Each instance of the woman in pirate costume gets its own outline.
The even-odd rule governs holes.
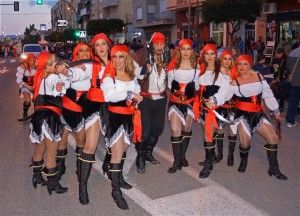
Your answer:
[[[219,59],[220,59],[221,66],[220,70],[223,74],[227,75],[226,78],[229,78],[229,82],[232,80],[236,79],[238,75],[236,69],[235,64],[234,66],[233,56],[231,52],[227,50],[224,50],[221,54]],[[227,165],[229,166],[233,166],[234,162],[234,151],[237,138],[236,133],[237,135],[236,127],[233,125],[229,125],[230,130],[229,132],[228,139],[229,145],[228,150],[228,154]],[[224,135],[225,134],[219,133],[216,142],[218,151],[215,162],[217,163],[223,159],[223,147]],[[225,118],[228,119],[232,118],[234,114],[233,115],[234,110],[233,103],[232,101],[227,101],[221,108]]]
[[[226,115],[226,110],[221,107],[215,107],[214,109],[210,109],[205,106],[205,102],[212,96],[219,97],[225,97],[226,90],[229,86],[229,82],[230,78],[225,74],[220,72],[221,66],[217,58],[217,52],[215,44],[207,44],[202,48],[200,55],[200,68],[201,72],[200,81],[200,101],[202,105],[202,119],[205,137],[204,138],[205,157],[204,166],[199,175],[200,178],[204,178],[208,177],[213,168],[213,163],[216,157],[215,154],[215,150],[216,140],[223,142],[224,134],[221,133],[221,129],[225,126],[225,122],[221,121],[216,118],[216,114],[219,114],[223,119]],[[219,153],[222,155],[222,152]]]
[[[278,136],[263,111],[262,100],[267,107],[274,115],[278,122],[280,119],[280,113],[278,109],[278,104],[268,84],[261,74],[259,74],[251,70],[252,62],[252,58],[248,55],[241,55],[236,61],[239,77],[232,81],[231,82],[229,88],[229,92],[227,91],[228,96],[224,98],[218,97],[219,98],[213,97],[207,102],[207,106],[211,107],[222,104],[229,98],[235,95],[235,102],[236,114],[234,122],[237,127],[240,143],[239,149],[240,149],[241,162],[238,171],[241,172],[245,172],[247,166],[249,150],[250,150],[251,137],[256,132],[266,140],[268,144],[263,145],[267,152],[267,156],[269,164],[269,168],[268,172],[271,177],[273,175],[281,180],[287,180],[287,177],[280,172],[277,158],[278,142],[279,141]]]
[[[169,106],[168,115],[171,126],[171,140],[173,151],[174,161],[172,167],[168,169],[168,173],[175,173],[177,169],[181,170],[182,167],[188,167],[188,162],[185,156],[192,133],[191,125],[196,114],[198,117],[199,109],[199,101],[196,96],[196,92],[199,87],[199,71],[196,67],[196,56],[192,49],[192,41],[189,39],[183,39],[179,42],[179,46],[175,54],[167,68],[168,72],[168,88],[170,89],[171,93],[169,97]]]
[[[33,174],[32,183],[35,189],[39,183],[40,184],[45,185],[46,183],[42,176],[41,172],[46,175],[48,180],[47,187],[50,196],[54,190],[57,193],[65,193],[68,189],[61,186],[59,182],[58,169],[56,165],[56,154],[58,143],[61,139],[61,134],[63,126],[60,120],[61,110],[61,95],[65,92],[64,88],[64,84],[56,72],[55,63],[55,56],[47,52],[43,51],[37,58],[37,72],[34,81],[34,109],[35,111],[29,124],[30,130],[30,138],[32,143],[36,144],[31,166],[33,169]],[[43,162],[43,156],[46,149],[47,151],[47,157],[45,166],[42,170]]]
[[[23,106],[23,118],[26,118],[28,115],[28,110],[31,104],[31,97],[33,89],[32,90],[33,84],[33,77],[36,71],[35,64],[36,62],[35,57],[31,52],[27,57],[26,59],[21,59],[21,64],[17,69],[16,78],[17,76],[17,83],[19,86],[20,92],[24,99]]]
[[[105,102],[102,90],[100,88],[101,83],[103,74],[105,67],[109,60],[108,56],[109,54],[109,47],[111,43],[110,39],[103,33],[101,33],[94,36],[92,40],[92,58],[94,61],[92,64],[92,68],[91,87],[87,93],[87,97],[86,106],[84,114],[85,126],[85,142],[82,154],[79,157],[79,199],[81,204],[85,205],[89,203],[89,199],[87,191],[87,185],[88,179],[90,175],[92,165],[95,161],[95,152],[98,144],[100,133],[100,129],[104,133],[105,131],[104,118],[107,112],[107,110],[104,102]],[[110,161],[106,162],[109,163]]]
[[[67,148],[67,144],[68,136],[70,132],[74,132],[76,143],[76,148],[75,152],[77,156],[76,169],[76,173],[78,176],[78,170],[80,162],[78,156],[82,153],[84,146],[85,142],[84,115],[84,111],[86,104],[87,93],[90,88],[91,84],[90,79],[92,72],[92,63],[83,63],[78,67],[72,67],[68,69],[72,75],[72,81],[68,87],[66,93],[62,99],[62,116],[61,120],[64,125],[64,129],[62,139],[59,144],[57,155],[57,159],[58,165],[60,171],[60,175],[64,174],[66,169],[65,164],[65,158],[68,153]],[[90,55],[90,49],[87,43],[78,43],[73,52],[73,62],[81,60],[89,60],[91,56]]]
[[[131,143],[141,141],[141,119],[140,112],[136,106],[144,99],[139,95],[140,87],[134,77],[134,70],[133,61],[128,52],[128,47],[124,45],[116,45],[111,50],[111,57],[112,61],[108,64],[105,70],[105,73],[101,87],[103,91],[105,99],[109,104],[108,108],[109,116],[106,132],[106,144],[111,150],[110,173],[112,185],[112,196],[118,207],[122,209],[129,209],[126,201],[122,195],[120,188],[124,181],[122,172],[124,163],[123,159],[127,149]],[[133,187],[127,183],[128,185],[127,189]]]

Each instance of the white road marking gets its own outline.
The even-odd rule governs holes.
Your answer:
[[[0,64],[3,64],[7,61],[3,60],[2,60],[1,59]]]
[[[134,187],[129,190],[122,190],[122,192],[151,215],[168,215],[172,216],[179,215],[214,215],[223,216],[227,215],[238,216],[242,215],[245,216],[268,215],[268,214],[252,205],[238,196],[212,180],[210,178],[202,179],[198,178],[198,171],[188,167],[189,168],[183,168],[183,172],[204,185],[203,187],[182,193],[164,197],[153,200],[140,190],[138,185],[136,185],[130,182]],[[128,149],[126,162],[125,163],[126,171],[128,172],[133,164],[136,154],[134,147],[134,145]],[[173,157],[168,153],[160,148],[156,147],[155,152],[161,157],[171,163],[173,161]],[[93,166],[94,169],[102,175],[102,162],[96,155],[96,162]],[[69,135],[69,143],[75,150],[75,141],[73,137]]]
[[[11,59],[10,62],[11,63],[15,63],[17,61],[15,59]]]

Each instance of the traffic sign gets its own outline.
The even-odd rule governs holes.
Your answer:
[[[79,38],[86,38],[86,31],[79,31]]]
[[[58,20],[58,25],[56,26],[60,27],[64,27],[68,25],[68,21],[66,20]]]

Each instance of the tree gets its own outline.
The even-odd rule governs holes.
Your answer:
[[[256,18],[260,16],[262,8],[262,0],[207,0],[203,2],[202,9],[202,15],[205,22],[208,23],[212,22],[219,23],[226,23],[230,37],[230,47],[232,47],[233,37],[236,32],[239,31],[242,21],[255,22]]]
[[[118,32],[122,32],[125,26],[125,22],[124,24],[123,20],[117,19],[100,19],[98,20],[90,20],[87,25],[87,34],[92,36],[98,33],[102,32],[108,34],[106,35],[114,34]]]
[[[38,42],[41,38],[39,34],[38,35],[38,31],[35,27],[34,24],[30,24],[32,25],[29,25],[29,27],[26,27],[24,33],[24,38],[22,42],[24,43],[22,44],[31,43],[38,43]]]

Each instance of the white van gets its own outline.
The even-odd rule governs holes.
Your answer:
[[[30,53],[33,53],[35,56],[36,58],[41,51],[42,53],[42,47],[38,44],[25,44],[23,47],[23,53],[21,54],[21,58],[25,58],[24,59],[28,57],[26,56]]]

